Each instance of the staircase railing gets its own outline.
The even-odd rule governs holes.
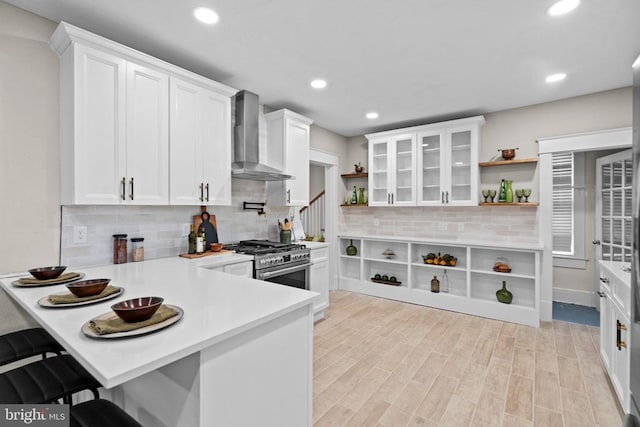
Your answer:
[[[323,190],[309,202],[309,206],[306,206],[300,209],[300,218],[306,235],[310,235],[314,236],[324,234],[325,224],[325,191]]]

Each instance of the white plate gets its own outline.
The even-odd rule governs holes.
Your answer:
[[[115,298],[119,296],[124,292],[124,288],[115,286],[112,286],[119,291],[101,298],[73,303],[57,304],[52,303],[48,300],[48,296],[43,297],[36,302],[42,307],[49,308],[64,308],[80,306],[88,305],[101,302]],[[67,291],[53,294],[51,295],[66,295],[71,293]]]
[[[81,331],[88,337],[99,339],[108,339],[132,337],[152,333],[170,326],[179,321],[183,316],[183,310],[177,306],[166,304],[166,306],[172,308],[178,312],[178,314],[162,322],[130,331],[113,333],[101,335],[96,333],[90,326],[90,321],[86,322],[81,328]],[[114,318],[118,316],[112,311],[94,318],[93,320],[106,320]]]
[[[17,280],[13,282],[12,281],[12,285],[16,287],[35,287],[52,286],[62,284],[70,283],[81,279],[85,277],[85,273],[79,273],[79,276],[69,279],[48,283],[44,283],[24,284]]]

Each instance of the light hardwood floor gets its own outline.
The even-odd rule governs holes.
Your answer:
[[[341,291],[333,291],[326,319],[315,325],[314,356],[314,426],[503,426],[507,427],[528,426],[596,426],[617,427],[622,424],[621,412],[599,359],[599,329],[565,322],[545,322],[540,329]]]

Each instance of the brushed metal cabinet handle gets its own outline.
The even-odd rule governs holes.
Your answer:
[[[445,191],[446,199],[446,204],[450,203],[449,202],[449,192],[447,191]]]
[[[290,203],[291,201],[291,191],[289,188],[287,191],[287,203]]]
[[[592,244],[596,245],[600,245],[601,243],[601,241],[599,240],[594,240],[593,239]]]
[[[444,191],[441,191],[441,203],[443,204],[445,203],[444,198]]]
[[[206,200],[208,203],[209,199],[209,183],[207,183],[206,186]]]
[[[600,298],[606,298],[606,294],[600,291],[597,292],[597,293]]]
[[[121,181],[121,198],[124,202],[126,199],[126,179],[124,176]]]
[[[132,177],[130,181],[130,199],[133,200],[134,200],[134,178]]]
[[[605,278],[601,277],[600,280],[603,283],[609,284],[610,282],[608,278]]]
[[[200,183],[199,190],[200,188],[200,197],[199,199],[202,203],[204,200],[204,183]]]

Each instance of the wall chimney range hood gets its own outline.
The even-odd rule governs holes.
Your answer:
[[[245,90],[238,92],[235,96],[235,117],[234,140],[234,162],[232,165],[232,177],[236,178],[263,181],[281,181],[295,178],[260,162],[259,155],[259,108],[258,95]]]

